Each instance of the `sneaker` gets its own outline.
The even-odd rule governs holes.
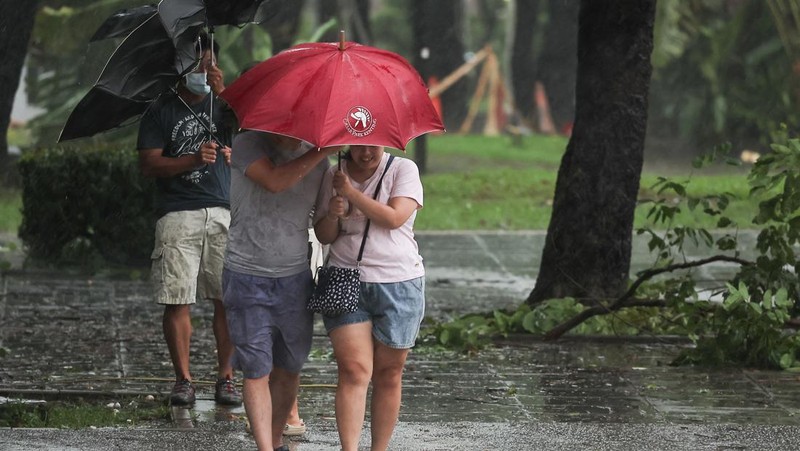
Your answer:
[[[304,435],[307,429],[304,423],[301,418],[299,425],[285,424],[283,432],[283,436],[299,436]]]
[[[215,400],[218,404],[236,406],[241,405],[242,401],[242,397],[235,385],[234,381],[228,377],[218,379],[215,385]]]
[[[195,389],[191,382],[187,379],[183,379],[174,385],[170,395],[170,404],[176,406],[185,406],[194,404],[195,400]]]

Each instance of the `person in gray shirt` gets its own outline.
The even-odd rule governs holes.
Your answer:
[[[252,433],[259,449],[282,449],[282,433],[290,410],[295,401],[299,384],[299,373],[310,352],[314,316],[305,306],[313,291],[313,282],[308,259],[308,220],[318,194],[323,175],[330,165],[327,158],[340,148],[315,148],[310,144],[286,136],[245,130],[234,139],[231,161],[231,220],[223,271],[223,302],[227,317],[229,333],[234,347],[233,366],[243,372],[244,402]]]

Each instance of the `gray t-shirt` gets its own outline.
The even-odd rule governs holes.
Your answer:
[[[319,191],[322,178],[330,164],[326,158],[295,185],[280,193],[272,193],[245,176],[245,170],[255,161],[267,157],[277,166],[297,158],[307,152],[317,152],[311,144],[303,143],[297,151],[276,150],[266,134],[253,131],[245,131],[236,136],[232,149],[231,168],[231,220],[224,266],[236,272],[272,278],[292,276],[309,268],[308,253],[308,236],[309,218]]]

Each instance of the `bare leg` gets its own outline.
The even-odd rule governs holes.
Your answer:
[[[299,410],[297,397],[295,400],[288,414],[286,423],[295,426],[299,426],[302,424],[302,420],[299,415]]]
[[[281,446],[283,438],[282,434],[288,416],[293,404],[295,403],[299,384],[299,373],[291,373],[280,368],[273,368],[270,377],[270,388],[272,399],[272,443],[275,449]]]
[[[228,333],[225,309],[221,300],[213,300],[214,304],[213,329],[216,341],[218,362],[218,378],[229,378],[233,379],[233,370],[231,364],[231,360],[233,352],[233,347]]]
[[[272,437],[271,425],[272,421],[271,408],[272,401],[269,386],[269,377],[265,376],[257,379],[244,379],[243,384],[243,395],[245,408],[250,424],[251,431],[254,437],[257,446],[260,451],[272,450]]]
[[[190,341],[192,330],[189,305],[167,305],[165,308],[162,323],[163,331],[173,365],[177,381],[185,379],[191,380],[191,375],[189,369]]]
[[[409,350],[405,349],[396,349],[388,347],[376,341],[374,352],[374,372],[372,380],[373,386],[371,409],[371,419],[372,451],[382,451],[387,449],[399,415],[402,389],[402,377],[404,366]]]
[[[338,373],[338,380],[335,403],[337,426],[343,451],[353,451],[357,450],[365,415],[367,391],[372,374],[373,359],[372,328],[372,322],[365,322],[340,327],[332,331],[330,335],[337,361]]]

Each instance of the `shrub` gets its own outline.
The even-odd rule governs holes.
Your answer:
[[[141,265],[147,263],[153,244],[155,183],[141,175],[137,163],[135,152],[120,149],[99,147],[75,149],[62,147],[25,152],[18,165],[23,179],[22,199],[23,203],[22,220],[19,232],[31,258],[52,263],[95,264],[101,261],[131,265]]]

